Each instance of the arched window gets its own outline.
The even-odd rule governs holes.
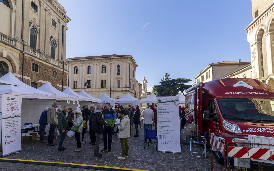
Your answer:
[[[87,74],[91,74],[91,66],[88,66],[87,70]]]
[[[120,75],[120,65],[117,65],[117,75]]]
[[[8,0],[0,0],[0,2],[1,2],[5,5],[10,8],[10,6]]]
[[[102,73],[106,73],[106,66],[104,65],[102,65]]]
[[[32,28],[31,30],[30,28],[30,46],[31,48],[36,50],[37,36],[37,35],[36,31]]]
[[[2,61],[0,61],[0,77],[1,77],[8,73],[9,71],[9,67],[7,63]]]
[[[51,42],[51,58],[54,59],[55,59],[55,51],[57,46],[56,45],[52,40]]]
[[[78,67],[76,65],[74,68],[74,74],[78,74]]]

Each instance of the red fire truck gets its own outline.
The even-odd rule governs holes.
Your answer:
[[[218,79],[205,83],[199,83],[185,91],[184,93],[186,97],[186,107],[193,116],[194,118],[195,132],[202,137],[206,131],[207,133],[207,142],[210,142],[213,150],[217,157],[217,160],[220,162],[224,156],[232,157],[236,166],[249,168],[253,162],[262,162],[274,164],[274,93],[274,89],[258,80],[246,78],[228,78],[224,79]]]

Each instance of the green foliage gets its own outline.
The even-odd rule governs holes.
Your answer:
[[[153,93],[155,93],[157,97],[158,96],[176,96],[180,90],[182,92],[192,86],[190,85],[185,85],[185,83],[187,83],[192,80],[184,78],[171,79],[170,77],[170,74],[166,73],[165,72],[165,76],[161,80],[160,85],[154,85],[153,89]]]

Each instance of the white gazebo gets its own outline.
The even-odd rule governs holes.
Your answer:
[[[176,96],[180,97],[179,98],[179,103],[181,104],[185,104],[185,97],[183,93],[179,92]]]
[[[104,93],[105,94],[103,94],[99,97],[97,98],[101,100],[101,103],[105,103],[103,104],[108,103],[109,103],[113,106],[115,106],[115,100],[111,98]]]
[[[87,98],[91,99],[93,103],[94,102],[101,103],[101,100],[96,98],[95,98],[87,93],[83,90],[78,93],[78,94]]]
[[[155,94],[153,92],[151,95],[144,99],[140,100],[140,103],[157,103],[157,99]]]

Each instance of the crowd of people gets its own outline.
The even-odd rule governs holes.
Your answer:
[[[146,133],[145,129],[152,129],[152,124],[155,123],[155,129],[157,129],[157,112],[156,107],[150,106],[141,113],[139,106],[135,108],[130,105],[124,108],[123,106],[117,106],[113,109],[111,105],[107,103],[104,107],[100,104],[88,108],[88,105],[83,106],[82,110],[77,110],[73,113],[73,109],[66,106],[62,106],[62,110],[58,109],[58,102],[54,102],[51,107],[47,107],[41,115],[39,120],[40,128],[40,143],[48,143],[49,146],[55,146],[54,137],[60,136],[59,141],[58,150],[63,152],[66,148],[62,145],[65,139],[68,131],[72,132],[73,130],[77,148],[73,151],[78,152],[82,151],[81,144],[86,142],[84,141],[85,133],[89,132],[90,144],[95,146],[94,149],[94,156],[102,159],[102,152],[107,153],[111,153],[112,137],[115,133],[120,140],[122,155],[117,159],[126,159],[128,156],[129,147],[128,142],[128,138],[130,137],[131,127],[135,126],[135,133],[134,137],[139,137],[139,127],[142,128],[141,125],[142,117],[144,124],[144,141],[147,142]],[[48,141],[45,141],[45,129],[49,123],[49,128]],[[104,147],[100,152],[99,146],[102,139],[104,142]]]

